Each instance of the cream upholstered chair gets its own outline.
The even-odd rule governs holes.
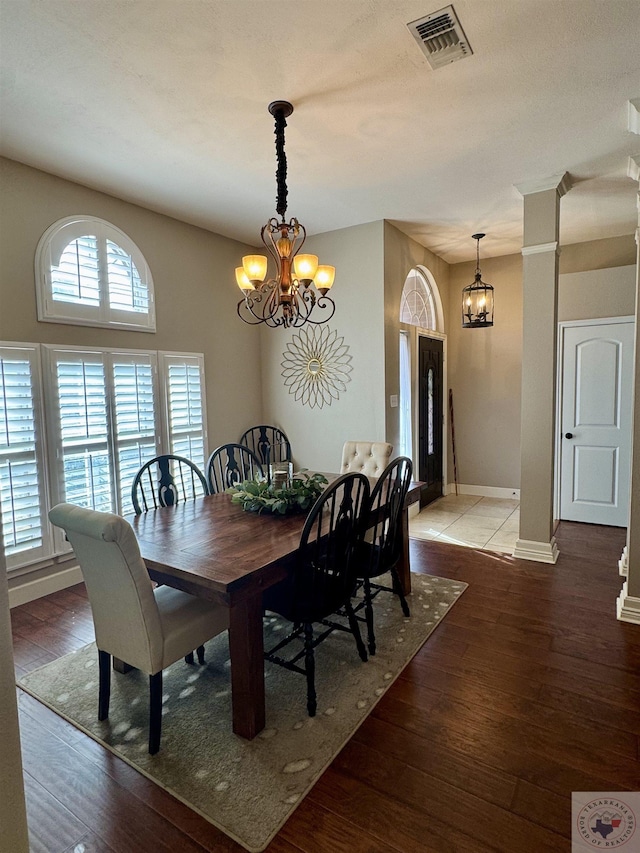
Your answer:
[[[394,446],[389,443],[385,442],[346,441],[343,448],[340,474],[355,472],[361,473],[369,477],[378,477],[385,469],[389,463]]]
[[[111,655],[150,675],[150,704],[149,753],[157,753],[160,744],[162,700],[162,673],[164,669],[228,628],[228,613],[226,609],[205,600],[167,586],[154,588],[141,555],[133,529],[125,519],[114,514],[99,512],[64,503],[52,508],[49,513],[50,522],[64,530],[78,560],[84,579],[92,611],[99,657],[99,687],[98,720],[106,720],[109,712]]]

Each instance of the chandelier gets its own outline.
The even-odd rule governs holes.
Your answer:
[[[462,328],[487,327],[493,326],[494,304],[494,287],[482,281],[479,260],[479,240],[486,236],[483,232],[471,235],[477,242],[475,281],[462,290]]]
[[[286,119],[293,111],[293,107],[288,101],[274,101],[267,108],[275,120],[277,170],[276,175],[277,188],[276,211],[280,218],[271,218],[261,230],[262,242],[275,263],[275,276],[267,278],[268,257],[263,255],[248,255],[242,258],[242,266],[236,268],[236,281],[244,296],[237,305],[238,316],[249,325],[263,323],[272,328],[300,327],[306,323],[320,324],[330,319],[335,312],[335,304],[327,294],[333,284],[335,273],[334,266],[319,265],[317,255],[299,253],[306,239],[306,229],[295,217],[286,222],[287,198],[287,161],[284,148]],[[326,313],[311,316],[316,311]]]

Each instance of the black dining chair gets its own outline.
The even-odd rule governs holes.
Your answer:
[[[207,461],[206,472],[210,494],[219,493],[246,480],[253,479],[257,476],[264,476],[263,468],[257,455],[250,449],[244,445],[235,443],[229,443],[218,447],[212,453]]]
[[[364,521],[370,492],[368,479],[359,473],[350,473],[338,478],[329,485],[317,500],[308,514],[301,536],[296,562],[289,576],[283,582],[264,591],[263,602],[265,609],[276,613],[293,623],[293,629],[287,637],[265,652],[266,660],[306,676],[307,688],[307,708],[309,716],[315,716],[317,705],[315,685],[315,648],[337,628],[353,633],[361,660],[367,661],[367,654],[351,603],[355,582],[353,555],[362,538]],[[348,620],[348,626],[328,621],[328,616],[343,609]],[[282,657],[281,652],[292,643],[302,641],[304,646],[288,658]],[[320,623],[320,633],[314,637],[314,623]]]
[[[269,463],[283,462],[292,460],[290,443],[285,433],[277,427],[269,425],[257,425],[247,430],[241,437],[239,443],[248,447],[257,455],[263,467],[267,470]]]
[[[135,513],[138,515],[151,509],[170,506],[208,494],[209,490],[205,476],[195,463],[184,457],[171,454],[163,454],[155,457],[144,464],[135,475],[132,487],[131,497]]]
[[[398,457],[389,463],[378,479],[369,500],[369,526],[358,548],[355,564],[356,576],[362,582],[363,600],[356,610],[364,608],[368,634],[369,654],[376,654],[372,601],[382,591],[392,592],[398,596],[405,617],[410,617],[410,611],[399,581],[397,566],[402,554],[403,543],[401,526],[403,506],[412,477],[412,461],[406,457]],[[372,580],[388,572],[391,576],[391,587],[376,583]]]

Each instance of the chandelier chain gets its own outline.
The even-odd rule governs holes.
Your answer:
[[[285,116],[283,110],[276,110],[274,115],[275,121],[275,127],[277,168],[276,173],[277,190],[276,209],[284,222],[287,208],[287,199],[288,191],[286,182],[287,176],[287,160],[284,146],[285,144],[285,135],[284,130],[287,125]]]

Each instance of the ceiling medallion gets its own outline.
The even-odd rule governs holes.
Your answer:
[[[236,283],[245,296],[237,305],[238,316],[248,324],[265,324],[270,327],[299,327],[307,323],[320,324],[330,319],[335,311],[335,304],[327,294],[333,284],[335,273],[334,266],[318,265],[317,255],[299,253],[306,239],[306,229],[295,217],[286,222],[287,198],[287,161],[284,148],[286,119],[293,111],[293,107],[288,101],[273,101],[268,108],[275,121],[277,169],[276,173],[277,189],[276,210],[281,219],[271,218],[261,230],[261,240],[275,263],[275,277],[267,278],[268,257],[261,255],[249,255],[242,258],[242,266],[236,268]]]

